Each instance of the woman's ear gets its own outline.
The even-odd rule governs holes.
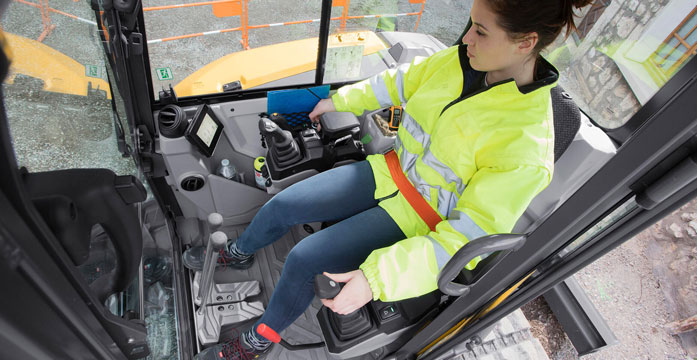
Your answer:
[[[531,32],[533,33],[526,34],[518,44],[518,49],[522,55],[526,55],[532,52],[535,48],[538,42],[539,38],[537,32]]]

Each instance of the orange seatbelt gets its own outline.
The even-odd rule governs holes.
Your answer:
[[[443,220],[437,213],[426,201],[407,178],[403,172],[397,155],[393,149],[384,155],[391,175],[399,190],[412,207],[422,219],[429,227],[431,231],[435,231],[436,225]]]

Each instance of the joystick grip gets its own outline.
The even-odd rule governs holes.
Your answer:
[[[273,142],[279,146],[283,147],[287,146],[292,140],[292,136],[290,132],[283,130],[274,122],[267,118],[262,118],[259,123],[259,127],[261,132],[266,136],[272,136]]]
[[[338,283],[332,280],[328,277],[322,274],[315,275],[314,286],[315,294],[321,299],[332,299],[338,295],[341,290],[343,284]]]
[[[366,306],[364,306],[348,314],[341,314],[330,312],[328,316],[330,325],[336,335],[340,340],[345,341],[355,338],[369,330],[373,326]],[[315,294],[321,299],[332,299],[338,295],[344,284],[336,282],[322,274],[315,275],[314,286]]]

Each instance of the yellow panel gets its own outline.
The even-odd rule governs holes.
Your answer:
[[[315,69],[318,45],[318,38],[310,38],[301,40],[286,42],[229,54],[216,60],[201,68],[184,79],[175,86],[175,90],[178,96],[188,96],[221,92],[223,84],[240,80],[243,89],[247,89],[277,80],[310,71]],[[330,36],[329,46],[341,46],[364,45],[364,56],[372,54],[386,48],[382,42],[375,33],[368,31],[360,32],[346,33]]]
[[[53,92],[76,95],[87,96],[89,82],[93,89],[105,90],[108,98],[111,99],[109,84],[103,79],[85,76],[85,66],[62,53],[37,41],[9,33],[5,33],[5,39],[12,50],[13,56],[10,70],[12,74],[5,82],[12,84],[15,74],[21,74],[43,80],[44,84],[43,90]]]

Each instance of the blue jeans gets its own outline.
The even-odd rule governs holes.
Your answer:
[[[261,208],[249,226],[237,240],[237,249],[244,253],[251,254],[281,238],[294,224],[338,220],[343,220],[302,240],[288,254],[281,276],[264,314],[254,326],[255,336],[257,326],[262,322],[279,333],[290,325],[307,309],[314,297],[313,283],[315,275],[323,272],[340,273],[356,270],[373,250],[389,246],[405,238],[404,234],[383,208],[378,207],[378,200],[374,199],[375,183],[371,167],[367,161],[361,161],[329,170],[292,185],[275,196]]]

